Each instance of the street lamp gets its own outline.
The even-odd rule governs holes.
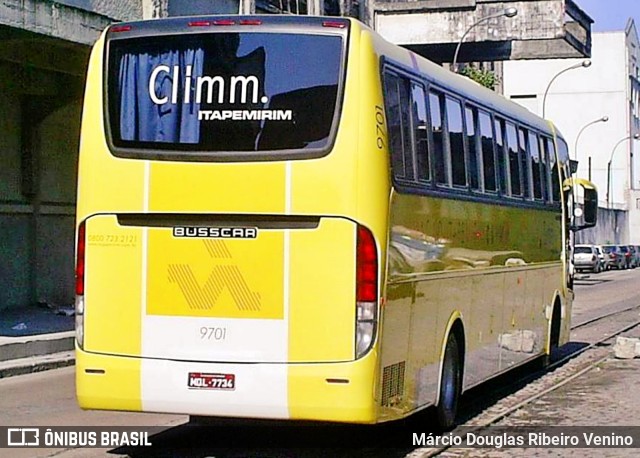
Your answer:
[[[552,78],[548,84],[544,93],[543,99],[542,110],[542,117],[545,118],[546,100],[549,90],[552,84],[555,80],[557,78],[562,74],[566,72],[574,69],[584,67],[582,68],[587,68],[591,66],[591,60],[585,59],[580,63],[576,64],[564,69],[559,72]]]
[[[613,157],[617,147],[622,143],[627,140],[632,139],[632,138],[636,140],[640,139],[640,134],[636,134],[634,135],[630,135],[623,138],[618,141],[613,148],[611,154],[610,159],[607,166],[607,198],[606,196],[607,204],[607,208],[611,207],[610,206],[610,192],[611,172],[611,168]]]
[[[584,131],[588,127],[597,123],[604,122],[608,122],[609,118],[608,116],[604,116],[600,118],[590,122],[584,125],[581,129],[577,135],[575,142],[574,151],[575,160],[578,161],[578,142],[581,135]]]
[[[510,7],[496,13],[482,17],[477,21],[470,26],[464,33],[460,39],[456,47],[452,63],[452,69],[456,67],[459,52],[462,44],[465,38],[472,29],[478,25],[491,19],[500,17],[505,16],[509,18],[515,17],[518,13],[518,9],[514,7]]]

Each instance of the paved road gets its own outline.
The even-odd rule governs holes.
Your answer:
[[[75,398],[75,389],[74,366],[39,373],[0,379],[0,425],[43,426],[112,426],[116,425],[137,426],[172,426],[188,421],[186,416],[92,411],[83,411],[77,405]],[[105,450],[87,450],[61,455],[62,449],[0,449],[0,457],[14,457],[75,456],[79,457],[92,456],[105,456]]]
[[[184,426],[178,426],[188,421],[185,416],[85,411],[80,410],[76,405],[74,391],[74,367],[0,380],[0,425],[67,425],[74,426],[89,425],[166,426],[171,428],[155,437],[154,444],[159,444],[147,453],[136,454],[137,450],[114,450],[92,449],[77,450],[47,449],[0,449],[0,457],[37,457],[52,456],[68,458],[99,456],[121,456],[128,453],[137,456],[160,456],[162,450],[168,456],[216,456],[217,458],[247,456],[246,451],[216,450],[210,429],[188,429]],[[607,311],[640,304],[640,269],[630,271],[610,272],[593,275],[580,275],[576,283],[576,301],[574,305],[574,322],[580,322]],[[371,449],[364,453],[361,448],[355,453],[355,448],[329,451],[325,449],[298,451],[284,450],[257,456],[295,456],[322,457],[330,453],[336,458],[341,456],[392,457],[404,456],[409,450],[380,450],[379,444],[384,445],[384,437],[396,440],[406,436],[409,444],[411,432],[425,429],[400,424],[395,427],[370,428],[364,432],[362,428],[354,427],[327,428],[323,430],[313,429],[312,436],[322,439],[322,435],[333,438],[335,443],[348,446],[353,444],[351,437],[371,438]],[[613,379],[602,383],[611,384],[615,379],[622,388],[628,370],[637,366],[630,362],[616,366],[614,371],[606,374]],[[603,396],[608,408],[601,404],[595,406],[608,414],[604,419],[608,422],[614,422],[616,409],[610,408],[624,402],[624,397],[608,403]],[[185,454],[177,452],[185,444],[198,445],[192,453]],[[266,435],[282,435],[284,431],[276,429],[266,429]],[[294,430],[293,437],[310,433],[308,429]],[[545,401],[553,403],[562,399],[550,397]],[[578,393],[584,393],[584,387],[577,384]],[[254,432],[250,429],[243,432],[249,437]],[[572,416],[568,416],[565,424],[571,424]],[[640,419],[640,400],[637,414]]]

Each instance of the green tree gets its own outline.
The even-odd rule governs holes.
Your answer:
[[[473,67],[474,66],[467,65],[460,70],[460,74],[465,76],[469,78],[483,86],[488,88],[495,91],[495,87],[498,81],[496,74],[492,71]]]

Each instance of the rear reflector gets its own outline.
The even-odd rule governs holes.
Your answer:
[[[76,272],[76,286],[75,284],[76,295],[80,296],[84,294],[84,285],[85,263],[85,223],[84,221],[78,226],[77,239],[77,247]]]
[[[378,273],[376,244],[372,233],[366,228],[362,226],[358,226],[357,239],[357,260],[356,258],[357,270],[356,274],[357,282],[356,300],[359,302],[377,302],[377,277]]]

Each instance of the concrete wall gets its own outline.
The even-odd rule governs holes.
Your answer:
[[[626,211],[611,209],[601,208],[598,209],[598,222],[596,227],[577,232],[575,240],[577,244],[622,244],[635,243],[629,240],[629,235],[628,231],[629,223],[629,213]]]
[[[0,232],[2,239],[0,246],[0,308],[19,307],[39,301],[57,304],[73,304],[74,286],[74,225],[77,159],[81,102],[80,98],[59,96],[59,94],[80,94],[82,78],[64,79],[64,86],[55,73],[38,69],[38,87],[25,86],[24,70],[15,64],[0,61],[0,177]]]
[[[115,19],[124,21],[140,19],[142,16],[142,0],[56,0],[57,3],[81,9]]]
[[[0,233],[2,237],[0,244],[0,309],[26,303],[30,297],[30,269],[31,235],[30,230],[31,208],[21,191],[21,99],[16,90],[18,82],[10,65],[0,63],[0,139],[0,209]]]

